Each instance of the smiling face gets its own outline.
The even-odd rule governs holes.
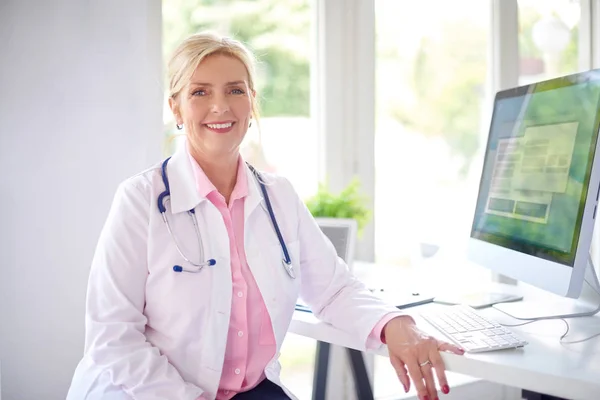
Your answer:
[[[237,160],[240,146],[248,128],[252,114],[252,104],[254,93],[249,86],[249,78],[245,65],[236,57],[224,54],[214,54],[205,58],[195,70],[188,84],[180,91],[176,97],[170,99],[170,105],[178,124],[184,125],[191,153],[206,159],[215,161],[232,157]]]

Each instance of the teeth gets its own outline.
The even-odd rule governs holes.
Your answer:
[[[223,129],[228,128],[232,126],[232,124],[230,121],[229,123],[221,124],[207,124],[207,126],[213,129]]]

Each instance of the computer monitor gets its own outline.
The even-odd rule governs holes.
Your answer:
[[[581,292],[588,263],[600,185],[600,158],[598,151],[598,140],[600,120],[600,69],[598,69],[501,91],[496,94],[468,249],[469,259],[494,271],[565,297],[577,298]]]
[[[357,223],[355,219],[337,218],[316,218],[317,223],[323,233],[332,243],[339,257],[343,259],[350,269],[351,268],[354,260],[354,251],[356,243]]]

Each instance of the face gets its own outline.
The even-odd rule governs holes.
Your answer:
[[[203,60],[195,71],[188,85],[182,89],[176,99],[170,99],[170,104],[177,122],[184,125],[191,150],[198,156],[213,159],[231,156],[237,158],[242,141],[247,131],[251,116],[253,91],[248,86],[248,74],[244,65],[240,60],[231,56],[218,54],[209,56]]]

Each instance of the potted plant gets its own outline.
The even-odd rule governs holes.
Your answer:
[[[360,181],[355,177],[342,191],[337,194],[330,191],[326,184],[321,183],[316,194],[305,201],[309,210],[316,219],[323,218],[329,218],[352,219],[356,221],[357,225],[357,233],[360,238],[364,229],[371,217],[371,212],[368,206],[368,199],[360,193]]]

